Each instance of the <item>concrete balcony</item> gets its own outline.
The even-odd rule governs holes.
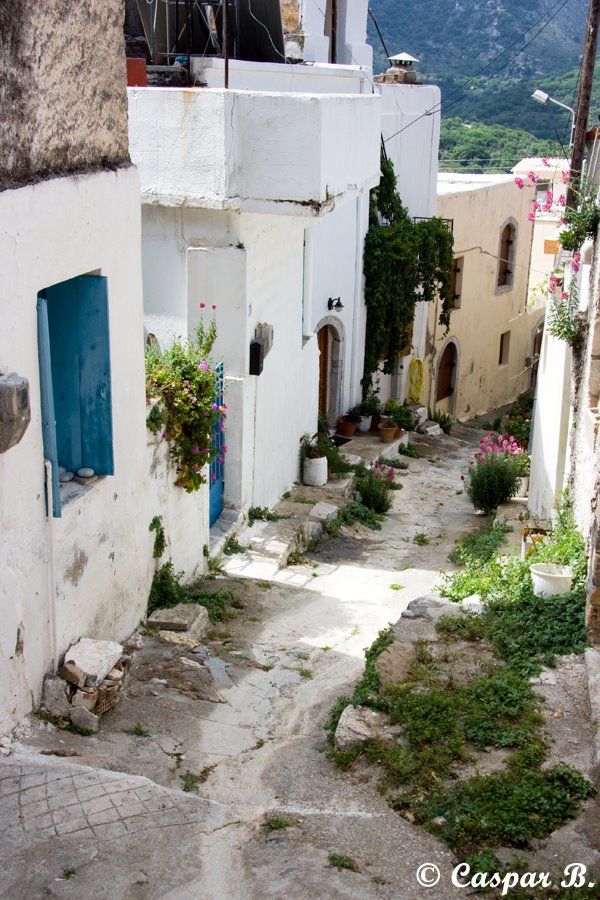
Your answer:
[[[339,200],[347,199],[379,183],[380,99],[377,95],[281,93],[198,88],[129,88],[130,154],[140,174],[143,203],[151,204],[239,210],[249,212],[318,217]]]

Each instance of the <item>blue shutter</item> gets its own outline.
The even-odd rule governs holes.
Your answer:
[[[45,293],[47,298],[50,345],[52,349],[52,382],[56,423],[57,447],[59,464],[69,471],[76,472],[83,464],[81,433],[82,427],[80,408],[80,363],[77,330],[77,312],[79,300],[76,283],[80,279],[72,279],[46,288]]]
[[[51,362],[47,301],[45,297],[40,295],[37,302],[38,351],[40,379],[43,446],[45,458],[52,462],[52,487],[53,501],[52,516],[61,517],[60,492],[58,474],[58,459]],[[47,515],[51,514],[47,504]]]
[[[80,371],[80,401],[82,465],[93,468],[97,474],[114,475],[110,357],[109,323],[107,278],[103,276],[85,275],[74,279],[78,298],[77,309],[77,324]]]

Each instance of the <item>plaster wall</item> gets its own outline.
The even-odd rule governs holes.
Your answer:
[[[320,63],[303,65],[279,63],[263,63],[231,59],[229,63],[229,89],[290,93],[295,92],[316,94],[331,93],[337,94],[346,93],[372,93],[370,70],[363,66]],[[197,80],[204,82],[210,88],[222,88],[224,84],[224,61],[219,58],[207,58],[192,59],[192,70]]]
[[[0,218],[5,224],[0,239],[3,274],[0,296],[3,326],[0,336],[0,372],[15,371],[29,379],[32,420],[21,442],[0,456],[0,527],[3,537],[0,547],[2,629],[0,633],[0,733],[8,729],[38,701],[43,674],[51,668],[54,654],[65,650],[71,641],[83,635],[101,638],[122,638],[134,629],[146,604],[148,588],[148,563],[151,543],[146,516],[146,444],[141,305],[139,183],[134,168],[73,178],[59,178],[0,194]],[[62,518],[46,518],[36,315],[37,293],[45,287],[90,271],[107,276],[109,289],[113,434],[115,475],[101,479],[81,497],[63,508]],[[52,609],[55,617],[56,648],[52,640]]]
[[[131,88],[129,95],[131,157],[139,168],[144,202],[212,208],[238,208],[251,212],[271,212],[314,215],[333,197],[374,185],[379,179],[379,98],[373,95],[317,95],[213,90],[209,89]],[[356,134],[364,138],[357,143]],[[351,144],[354,152],[346,152]]]
[[[438,198],[438,216],[454,220],[454,256],[463,258],[460,307],[452,311],[449,335],[458,347],[459,357],[453,396],[435,403],[436,378],[441,354],[448,338],[437,323],[439,312],[437,304],[429,304],[424,401],[460,420],[466,420],[512,401],[528,387],[528,372],[525,360],[531,352],[532,333],[539,321],[539,312],[527,306],[527,288],[533,224],[528,219],[530,197],[526,190],[518,191],[510,177],[489,181],[479,177],[445,176],[443,193]],[[508,220],[514,222],[517,232],[512,284],[508,287],[497,287],[498,259],[501,230]],[[500,337],[510,331],[508,362],[499,364]]]
[[[3,125],[0,135],[0,189],[16,186],[58,174],[101,167],[117,166],[128,162],[126,83],[123,29],[123,0],[106,0],[102,3],[85,0],[75,3],[64,0],[47,0],[43,3],[22,0],[17,3],[0,3],[0,106],[3,111]]]
[[[397,190],[403,203],[412,216],[427,217],[436,215],[436,185],[440,127],[440,112],[441,92],[437,86],[425,84],[383,84],[377,84],[381,91],[383,108],[381,129],[388,157],[392,160],[397,178]]]

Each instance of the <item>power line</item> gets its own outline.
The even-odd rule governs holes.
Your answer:
[[[516,40],[470,77],[476,78],[519,43],[537,24],[551,12],[553,13],[545,23],[516,53],[520,53],[528,47],[550,24],[557,15],[567,4],[570,0],[558,0],[550,7]],[[385,139],[387,142],[414,125],[424,117],[439,112],[442,106],[442,100],[431,108]],[[465,92],[458,89],[449,94],[449,98],[459,95],[455,101],[448,104],[448,97],[444,102],[445,112],[466,96]],[[483,80],[484,84],[508,66],[516,54],[513,54],[506,62]]]

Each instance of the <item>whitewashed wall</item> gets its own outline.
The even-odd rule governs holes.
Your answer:
[[[0,332],[0,371],[16,371],[30,380],[32,420],[21,442],[0,456],[0,552],[2,627],[0,634],[0,733],[7,730],[38,701],[44,672],[51,667],[54,652],[63,652],[72,640],[81,636],[122,638],[137,625],[147,599],[148,522],[140,522],[140,510],[145,508],[146,447],[140,264],[139,182],[134,168],[101,174],[56,179],[0,194],[0,217],[5,226],[0,236],[3,271],[0,299],[3,326]],[[80,499],[64,507],[61,519],[46,519],[36,319],[37,292],[43,288],[89,271],[108,276],[110,315],[115,476],[102,479]],[[57,645],[53,648],[51,620],[54,608]],[[16,649],[19,627],[23,638],[23,652]]]
[[[314,94],[331,93],[372,93],[372,82],[370,69],[363,66],[320,63],[313,65],[296,65],[281,63],[259,63],[251,61],[230,59],[229,64],[229,87],[234,90],[239,89],[252,91],[283,92],[298,92]],[[205,82],[209,88],[222,88],[224,84],[224,60],[208,57],[192,59],[192,70],[197,81]]]

